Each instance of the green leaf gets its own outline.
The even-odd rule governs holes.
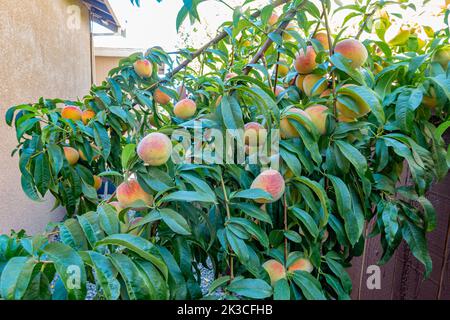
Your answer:
[[[432,269],[432,261],[428,251],[425,235],[423,230],[418,227],[408,220],[405,220],[402,226],[402,233],[403,237],[407,243],[413,254],[425,267],[425,273],[424,275],[426,279],[430,276]]]
[[[105,205],[102,205],[97,208],[97,212],[99,217],[99,221],[100,225],[107,235],[111,235],[115,234],[120,233],[120,224],[116,210],[112,206],[108,204],[103,204]]]
[[[63,166],[64,160],[64,156],[63,151],[61,147],[55,144],[49,144],[51,145],[47,145],[47,150],[53,173],[56,177],[61,170]]]
[[[161,202],[182,201],[192,202],[194,201],[210,203],[216,203],[216,198],[211,195],[206,193],[202,193],[193,191],[176,191],[164,197],[159,201]]]
[[[267,298],[271,296],[273,292],[271,286],[264,281],[260,279],[237,279],[232,282],[227,286],[227,290],[228,290],[238,295],[250,298],[257,299],[262,299]]]
[[[12,300],[21,300],[27,289],[30,283],[33,272],[36,265],[35,257],[14,257],[9,260],[1,273],[0,282],[0,294],[3,299]]]
[[[268,201],[273,200],[272,195],[267,192],[261,189],[247,189],[245,190],[236,192],[232,192],[230,195],[230,199],[242,198],[247,199],[255,200],[259,199],[270,200]]]
[[[356,210],[353,209],[352,201],[352,197],[350,192],[346,185],[340,178],[328,174],[328,177],[332,183],[335,192],[337,205],[340,215],[344,218],[345,228],[348,238],[353,246],[357,243],[363,231],[364,220],[364,216],[359,214]]]
[[[339,149],[342,153],[352,164],[355,168],[358,174],[358,175],[363,176],[367,170],[368,167],[366,158],[360,153],[358,149],[357,149],[347,142],[346,142],[342,140],[338,140],[334,143],[336,143]]]
[[[100,285],[103,293],[108,300],[117,300],[120,295],[120,283],[116,278],[117,272],[109,259],[101,254],[93,251],[81,252],[81,256],[85,263],[92,267],[95,272],[96,283]]]
[[[136,145],[134,144],[129,144],[125,146],[122,151],[121,160],[122,168],[125,170],[129,169],[130,160],[134,158],[136,155]]]
[[[382,213],[382,219],[384,227],[386,239],[389,245],[393,244],[395,240],[397,232],[399,231],[398,214],[398,209],[396,205],[394,203],[388,202],[387,204],[386,202]]]
[[[257,225],[253,222],[243,218],[241,218],[233,217],[229,219],[230,224],[236,224],[243,227],[246,231],[256,238],[265,248],[269,248],[269,239],[266,233]]]
[[[298,270],[294,272],[293,279],[295,283],[299,286],[302,292],[306,299],[311,300],[326,300],[321,287],[320,282],[307,272]]]
[[[328,265],[332,272],[339,278],[345,292],[348,294],[351,292],[352,288],[352,281],[349,275],[340,262],[334,259],[331,255],[332,254],[327,254],[325,257]]]
[[[232,207],[235,207],[241,210],[247,215],[251,217],[270,224],[271,226],[272,224],[272,220],[268,213],[267,212],[262,210],[258,207],[252,204],[246,203],[238,203],[236,204],[232,204]]]
[[[233,251],[238,257],[241,262],[245,264],[245,263],[249,261],[249,251],[247,247],[247,246],[243,240],[239,238],[227,229],[226,230],[226,234],[227,240],[230,246]]]
[[[335,53],[335,54],[331,56],[330,60],[335,67],[344,72],[352,78],[362,85],[366,85],[364,78],[360,71],[356,69],[351,67],[349,61],[343,56],[339,53]]]
[[[120,274],[126,286],[129,298],[132,300],[150,300],[151,298],[150,289],[146,286],[146,282],[143,276],[135,264],[130,258],[123,254],[114,253],[109,256],[109,258],[114,266]]]
[[[181,215],[175,211],[169,208],[165,208],[163,209],[159,209],[159,211],[163,221],[168,225],[171,230],[178,234],[185,235],[189,235],[191,234],[191,230],[189,225],[185,218]]]
[[[84,300],[86,293],[86,273],[82,259],[76,251],[70,247],[61,243],[55,243],[51,243],[44,248],[43,251],[53,263],[62,281],[64,286],[67,291],[68,297],[71,300]]]
[[[187,289],[186,281],[177,262],[172,255],[169,250],[164,247],[157,247],[165,263],[168,267],[169,271],[169,279],[168,277],[170,289],[172,299],[179,300],[183,300],[187,299],[188,292]]]
[[[329,212],[329,204],[328,199],[326,195],[326,193],[322,186],[318,183],[305,177],[298,177],[300,178],[296,178],[296,180],[305,185],[315,192],[320,201],[323,211],[324,215],[321,217],[320,222],[320,227],[321,227],[325,226],[328,222]]]
[[[226,128],[229,129],[244,129],[244,124],[243,117],[241,109],[236,98],[228,96],[223,96],[222,101],[221,99],[220,109],[222,113],[222,118]]]
[[[211,284],[208,289],[209,294],[212,294],[217,288],[221,287],[230,281],[230,276],[223,276],[214,280]]]
[[[300,235],[296,232],[292,230],[287,230],[283,231],[284,236],[290,240],[291,241],[297,243],[301,243],[302,241],[302,239]]]
[[[275,283],[274,288],[274,300],[290,300],[290,290],[289,285],[286,279],[282,278]]]
[[[94,136],[95,144],[99,147],[100,151],[100,152],[105,160],[109,157],[111,150],[111,141],[107,131],[100,123],[96,122],[94,122]]]
[[[301,223],[308,231],[313,237],[316,240],[319,234],[319,230],[317,225],[313,218],[312,218],[310,214],[303,210],[298,207],[293,207],[291,211],[297,219],[299,219]]]
[[[151,287],[151,294],[152,300],[168,300],[170,296],[169,288],[165,280],[158,270],[149,262],[145,261],[136,261],[136,264],[141,272],[141,273],[145,275],[147,282],[147,286]]]
[[[61,241],[65,244],[69,246],[78,251],[83,250],[88,250],[88,243],[83,231],[79,223],[76,219],[69,219],[59,226],[59,232]]]
[[[369,107],[372,112],[380,125],[384,125],[386,121],[385,116],[384,110],[380,102],[380,99],[374,91],[368,87],[362,86],[350,85],[352,86],[342,87],[337,92],[343,95],[347,95],[351,97],[359,103],[357,104],[364,104]]]
[[[159,256],[156,247],[149,241],[141,237],[130,234],[115,234],[107,237],[97,242],[94,247],[97,247],[103,245],[113,245],[122,246],[135,253],[154,264],[161,272],[167,279],[168,273],[167,266]]]
[[[98,214],[94,212],[90,212],[80,216],[77,216],[78,221],[89,243],[92,247],[94,247],[97,241],[103,238],[104,234],[100,227],[98,219],[99,219]]]

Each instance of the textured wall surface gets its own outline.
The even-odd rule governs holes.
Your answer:
[[[120,57],[114,57],[96,56],[95,59],[95,75],[96,73],[95,82],[98,86],[99,85],[106,79],[110,70],[114,68],[118,67],[120,59],[123,59]]]
[[[31,233],[42,231],[48,221],[62,217],[62,210],[50,213],[53,203],[53,198],[41,203],[33,202],[26,197],[21,189],[18,165],[18,157],[11,158],[10,153],[17,143],[14,129],[7,126],[4,119],[6,110],[13,105],[37,101],[38,97],[74,99],[82,97],[88,92],[91,82],[91,63],[89,21],[89,11],[77,0],[35,0],[29,1],[1,0],[0,13],[0,133],[0,233],[7,233],[12,229],[24,228]]]

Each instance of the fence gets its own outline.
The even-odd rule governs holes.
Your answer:
[[[450,213],[450,173],[444,180],[432,187],[427,196],[434,206],[437,214],[437,226],[435,230],[427,235],[429,249],[433,264],[433,270],[429,278],[425,280],[423,275],[424,269],[420,262],[416,260],[404,242],[400,246],[396,253],[386,265],[381,266],[381,289],[369,289],[365,281],[372,275],[367,273],[368,266],[376,265],[382,254],[379,236],[368,240],[365,257],[361,256],[353,260],[352,267],[347,270],[352,278],[353,286],[352,299],[368,299],[372,300],[379,299],[391,300],[420,299],[441,299],[450,300]],[[450,140],[450,134],[446,134],[444,138],[448,144]]]

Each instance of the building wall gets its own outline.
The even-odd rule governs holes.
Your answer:
[[[95,82],[98,86],[99,85],[106,79],[110,70],[119,66],[119,61],[123,58],[119,57],[99,56],[95,56]]]
[[[63,214],[62,209],[49,213],[54,203],[52,198],[39,203],[29,200],[21,189],[17,155],[11,158],[11,151],[16,147],[15,129],[7,126],[4,119],[6,111],[10,106],[24,103],[35,102],[39,97],[72,99],[81,98],[87,93],[91,84],[91,47],[89,21],[89,11],[77,0],[36,0],[30,1],[2,0],[0,8],[0,126],[0,234],[7,233],[12,229],[19,230],[24,227],[30,234],[42,231],[50,220],[60,219]]]

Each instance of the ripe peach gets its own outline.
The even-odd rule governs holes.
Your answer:
[[[117,198],[121,207],[124,208],[140,208],[151,205],[153,201],[153,196],[145,192],[139,184],[136,179],[131,179],[124,182],[118,186],[117,191]]]
[[[279,16],[277,14],[273,13],[272,14],[268,20],[268,24],[271,26],[273,26],[278,22],[279,18]]]
[[[279,262],[273,259],[266,261],[262,266],[268,274],[270,278],[272,286],[273,285],[280,279],[286,278],[286,271],[284,266]]]
[[[94,180],[94,187],[97,191],[98,190],[101,188],[103,182],[101,177],[95,175],[93,176]]]
[[[135,71],[140,77],[147,78],[151,76],[153,72],[153,67],[151,62],[145,59],[143,59],[135,62],[133,65]]]
[[[187,98],[182,100],[181,100],[176,104],[174,108],[174,112],[175,116],[181,119],[188,119],[195,115],[197,108],[196,103],[192,100]]]
[[[255,179],[251,185],[251,189],[262,189],[268,193],[272,196],[273,200],[259,199],[255,200],[256,203],[271,203],[279,200],[284,193],[285,189],[285,183],[284,179],[281,174],[277,170],[270,169],[259,174]]]
[[[305,77],[303,81],[303,89],[305,94],[309,97],[320,95],[321,93],[327,89],[328,84],[326,80],[321,83],[318,87],[316,87],[314,91],[312,91],[316,84],[317,83],[323,79],[323,77],[319,75],[315,74],[310,74],[306,76]]]
[[[325,50],[329,50],[329,48],[328,37],[326,33],[322,32],[317,32],[319,33],[315,34],[314,39],[315,39],[321,43],[321,44]]]
[[[69,119],[74,121],[78,121],[82,119],[82,112],[79,107],[75,106],[65,106],[62,111],[61,114],[62,118]]]
[[[280,134],[281,138],[285,139],[292,138],[300,136],[299,135],[297,131],[293,125],[288,120],[289,116],[288,116],[281,118],[280,125]],[[292,108],[288,111],[293,112],[302,115],[311,120],[310,116],[304,110],[296,108]]]
[[[326,126],[327,114],[328,108],[325,106],[317,104],[309,107],[304,111],[310,116],[311,120],[316,127],[317,129],[322,135],[326,133]]]
[[[314,268],[310,261],[308,259],[304,258],[300,258],[295,261],[288,267],[288,271],[293,272],[298,270],[305,271],[309,273],[311,273],[312,272]]]
[[[167,105],[170,101],[171,99],[169,95],[168,95],[159,88],[157,88],[154,93],[153,95],[154,99],[158,104],[163,105]]]
[[[450,61],[450,45],[447,45],[437,50],[434,54],[432,58],[432,61],[440,64],[444,70],[447,70],[448,64]]]
[[[368,52],[364,45],[359,41],[355,39],[346,39],[341,41],[336,45],[335,49],[335,53],[340,53],[344,57],[349,60],[351,60],[350,64],[352,68],[358,68],[362,66],[366,61],[368,57]]]
[[[303,83],[306,76],[307,75],[298,74],[295,80],[295,84],[298,89],[303,92]]]
[[[267,131],[265,129],[262,125],[256,122],[250,122],[246,124],[245,123],[244,130],[245,144],[252,146],[261,146],[265,144]]]
[[[93,110],[86,110],[82,112],[82,122],[86,125],[88,124],[90,120],[94,118],[96,114]]]
[[[169,159],[171,155],[172,151],[172,144],[170,139],[166,135],[161,133],[153,132],[148,135],[142,139],[137,148],[137,153],[140,159],[142,159],[147,165],[154,166],[159,166],[165,164]]]
[[[301,74],[308,74],[310,73],[316,68],[317,64],[315,60],[316,60],[316,54],[312,46],[308,46],[305,54],[304,50],[300,49],[299,53],[298,53],[295,61],[294,62],[294,66],[297,72]]]
[[[80,157],[78,151],[75,149],[71,147],[63,147],[63,149],[65,157],[70,165],[75,165],[78,161]]]

